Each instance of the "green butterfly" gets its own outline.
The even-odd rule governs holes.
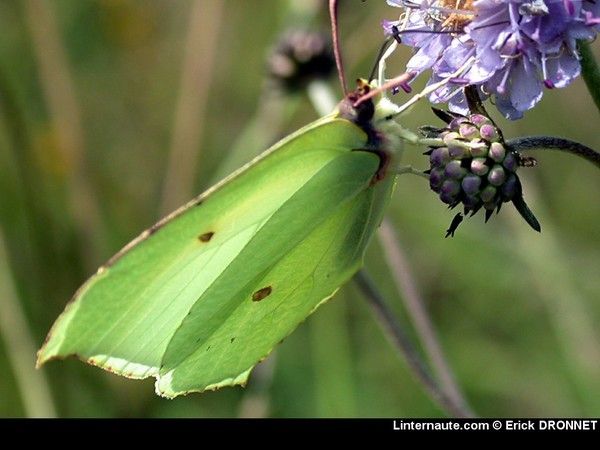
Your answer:
[[[326,301],[362,266],[364,251],[380,222],[394,185],[393,169],[400,157],[402,129],[392,118],[399,108],[386,100],[375,106],[370,98],[355,107],[355,101],[371,87],[363,82],[357,92],[349,94],[336,111],[285,138],[253,161],[144,232],[115,255],[82,286],[56,322],[38,356],[38,364],[72,355],[119,375],[134,378],[157,377],[156,390],[160,395],[169,396],[245,383],[252,368],[321,304]]]
[[[450,78],[431,85],[400,107],[385,98],[373,101],[381,93],[396,86],[403,86],[414,76],[408,73],[384,83],[385,54],[381,59],[378,89],[359,79],[357,90],[346,95],[335,111],[280,141],[253,161],[138,236],[114,256],[81,287],[52,328],[38,356],[38,366],[54,358],[73,356],[117,374],[136,379],[156,377],[156,393],[168,397],[245,383],[253,367],[320,305],[329,298],[362,267],[365,250],[381,221],[398,173],[412,171],[399,165],[404,141],[419,143],[419,138],[393,120],[415,102],[447,83]],[[330,1],[336,60],[343,89],[345,84],[337,40],[336,1]]]

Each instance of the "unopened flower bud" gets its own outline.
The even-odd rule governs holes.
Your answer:
[[[487,174],[489,170],[489,168],[486,164],[486,160],[483,158],[474,158],[471,163],[471,167],[470,167],[472,172],[477,175],[482,176]]]
[[[431,189],[437,192],[438,192],[444,180],[444,169],[435,168],[433,169],[432,169],[429,175],[429,180]]]
[[[452,131],[445,134],[444,133],[443,140],[445,144],[447,144],[452,141],[459,139],[461,137],[459,133],[454,131]]]
[[[466,195],[471,196],[475,195],[479,190],[482,181],[480,177],[476,175],[466,175],[462,180],[461,184],[462,188]]]
[[[441,190],[442,193],[454,196],[458,194],[460,192],[460,188],[461,186],[459,182],[455,180],[447,180],[443,182]]]
[[[454,140],[447,143],[448,146],[449,156],[454,159],[461,159],[466,156],[469,156],[470,152],[468,147],[465,142]]]
[[[461,160],[452,160],[446,165],[444,174],[447,177],[455,179],[459,179],[465,176],[468,171],[461,166]]]
[[[504,159],[506,155],[506,152],[504,146],[499,142],[494,142],[490,145],[489,154],[490,158],[499,163],[501,163]]]
[[[446,165],[450,160],[450,156],[448,147],[441,147],[433,150],[430,156],[430,162],[433,167],[442,167]]]
[[[495,165],[488,174],[488,180],[492,186],[500,186],[504,183],[506,179],[506,175],[505,171],[501,165]]]
[[[480,130],[480,134],[483,139],[490,141],[494,141],[498,138],[498,134],[495,127],[493,125],[489,124],[485,124],[481,126]]]
[[[507,149],[500,133],[491,120],[482,115],[476,114],[466,117],[460,117],[437,110],[435,114],[448,124],[447,128],[442,129],[436,134],[434,127],[428,127],[428,140],[431,146],[426,154],[430,155],[430,188],[438,194],[441,201],[452,207],[462,204],[464,208],[464,214],[475,213],[485,207],[485,222],[489,219],[494,211],[498,212],[503,202],[513,202],[521,214],[536,230],[540,228],[535,219],[530,219],[531,213],[523,204],[520,181],[515,172],[523,159],[516,153]],[[460,222],[454,222],[450,227],[453,232]]]
[[[501,191],[502,197],[504,201],[509,201],[514,197],[517,192],[517,178],[515,174],[510,174],[507,179],[503,186],[501,187]]]
[[[479,114],[474,114],[470,116],[470,122],[474,124],[475,126],[480,127],[485,124],[491,124],[491,120],[487,117],[483,115]]]
[[[479,137],[479,129],[475,126],[468,123],[465,123],[460,125],[459,131],[460,135],[464,138],[470,140]]]
[[[508,153],[505,158],[502,164],[508,170],[512,172],[514,172],[517,168],[517,159],[513,153]]]
[[[489,203],[493,200],[495,196],[497,191],[495,187],[490,185],[488,185],[481,191],[480,196],[481,200],[485,203]]]

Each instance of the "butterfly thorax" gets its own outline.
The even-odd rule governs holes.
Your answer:
[[[367,134],[367,141],[365,147],[357,150],[369,151],[378,155],[380,159],[379,169],[374,177],[374,182],[380,181],[386,177],[390,167],[400,159],[405,130],[393,119],[398,111],[398,106],[384,97],[377,98],[377,104],[371,99],[359,102],[359,99],[370,91],[372,87],[366,80],[357,79],[357,89],[346,96],[338,106],[338,117],[351,121],[362,129]]]

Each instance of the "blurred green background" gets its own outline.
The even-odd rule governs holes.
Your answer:
[[[432,402],[388,342],[352,283],[300,326],[253,375],[247,388],[232,388],[170,400],[154,396],[152,380],[128,381],[74,360],[53,363],[35,372],[35,353],[57,315],[80,284],[124,244],[169,211],[209,186],[232,166],[230,148],[249,156],[318,116],[305,95],[281,96],[266,82],[265,59],[282,31],[299,26],[329,32],[325,1],[300,0],[25,0],[0,2],[0,324],[0,416],[53,415],[71,417],[281,417],[440,416],[444,413]],[[600,235],[600,172],[589,163],[563,154],[538,152],[539,167],[521,170],[526,199],[542,223],[543,234],[534,233],[510,206],[484,226],[481,214],[463,223],[454,239],[442,238],[454,213],[446,210],[421,178],[401,176],[389,212],[457,381],[475,411],[484,416],[600,416]],[[580,79],[567,89],[546,91],[542,103],[515,124],[498,118],[507,138],[528,134],[558,134],[600,149],[599,117]],[[383,38],[379,23],[399,13],[381,1],[341,1],[341,38],[349,79],[367,75]],[[382,255],[381,247],[374,241],[366,263],[411,336],[416,336]],[[438,123],[424,101],[401,119],[409,127]],[[390,73],[398,73],[410,52],[403,49],[390,60]],[[419,148],[408,148],[406,161],[423,168],[426,162]],[[335,77],[330,87],[340,93]]]

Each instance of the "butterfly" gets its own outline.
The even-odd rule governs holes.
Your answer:
[[[417,139],[393,119],[404,110],[379,94],[391,85],[376,87],[360,79],[354,92],[347,92],[335,111],[289,135],[242,168],[146,230],[106,262],[82,285],[55,323],[38,355],[38,366],[52,359],[72,356],[119,375],[137,379],[156,377],[156,393],[168,397],[246,383],[251,369],[360,269],[366,247],[379,225],[392,194],[404,140]],[[408,80],[400,77],[393,82],[400,86]],[[343,74],[338,48],[338,68]],[[427,95],[425,91],[411,101]]]

